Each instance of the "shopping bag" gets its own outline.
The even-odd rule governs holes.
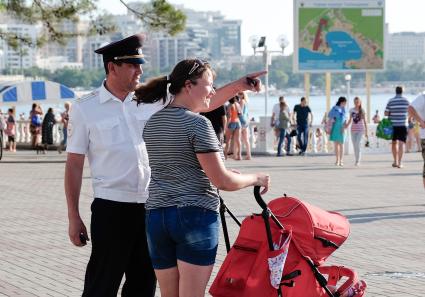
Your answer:
[[[393,136],[393,126],[391,120],[387,118],[383,118],[379,123],[377,127],[376,134],[377,137],[380,138],[387,140],[391,140]]]

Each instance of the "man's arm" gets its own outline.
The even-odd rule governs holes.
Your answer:
[[[390,114],[389,101],[386,106],[384,114],[385,116],[389,116]]]
[[[416,111],[414,107],[410,105],[408,108],[409,115],[412,117],[420,124],[421,128],[425,128],[425,120],[421,118],[419,114]]]
[[[215,109],[222,105],[236,94],[242,91],[248,91],[246,90],[257,92],[261,90],[261,81],[257,78],[267,73],[266,71],[258,71],[260,72],[251,73],[239,79],[229,83],[222,87],[217,89],[215,95],[211,99],[209,109],[206,111],[210,111]],[[254,79],[256,81],[256,85],[254,86],[248,83],[247,77]]]
[[[65,170],[65,179],[64,184],[68,210],[69,230],[69,237],[72,243],[77,246],[82,246],[86,244],[80,240],[80,234],[84,235],[87,240],[88,238],[87,230],[80,216],[79,209],[79,199],[82,181],[82,177],[84,165],[85,155],[82,154],[68,153],[66,165]]]
[[[270,127],[274,127],[275,119],[275,112],[273,111],[272,113],[270,125],[272,126]]]

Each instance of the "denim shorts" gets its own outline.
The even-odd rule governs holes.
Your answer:
[[[146,215],[146,227],[149,252],[154,269],[165,269],[177,266],[177,259],[194,265],[205,266],[213,265],[215,262],[218,244],[219,230],[220,225],[218,213],[204,208],[188,206],[189,207],[174,207],[169,207],[147,210]]]
[[[228,125],[228,129],[232,131],[237,130],[235,129],[240,129],[241,127],[241,126],[240,122],[230,122]]]

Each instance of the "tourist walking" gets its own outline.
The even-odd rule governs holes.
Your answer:
[[[343,147],[345,139],[345,128],[347,127],[345,105],[346,107],[347,99],[344,97],[339,97],[339,98],[336,104],[330,111],[328,115],[328,120],[332,122],[330,133],[330,141],[334,142],[334,148],[336,159],[335,165],[340,166],[344,166],[343,159],[344,147]]]
[[[240,106],[241,112],[239,116],[239,118],[241,125],[241,152],[242,150],[242,144],[245,148],[245,152],[246,154],[244,159],[246,160],[250,160],[251,158],[250,134],[249,115],[248,100],[249,102],[248,96],[246,92],[239,92],[237,96],[238,96],[238,102]]]
[[[284,102],[280,102],[280,108],[278,116],[278,123],[280,123],[276,126],[279,130],[279,140],[277,150],[277,156],[282,156],[282,146],[284,143],[286,137],[286,133],[288,133],[287,129],[290,127],[290,121],[291,117],[289,108],[285,100]],[[290,143],[287,148],[287,150],[290,145]],[[288,149],[286,153],[289,153]],[[290,141],[289,139],[288,142]]]
[[[236,99],[236,95],[228,101],[227,110],[227,126],[225,140],[226,141],[225,146],[225,156],[226,160],[230,151],[232,151],[234,160],[241,160],[241,125],[239,117],[241,113],[241,109],[239,104]]]
[[[379,124],[379,123],[381,120],[379,114],[379,110],[376,110],[375,114],[372,118],[372,122],[375,124]]]
[[[215,262],[219,237],[219,209],[220,203],[217,189],[232,191],[255,185],[264,187],[263,193],[267,191],[269,186],[269,175],[261,173],[253,174],[241,174],[225,168],[223,154],[210,122],[198,112],[210,109],[210,101],[214,94],[212,69],[207,62],[196,59],[188,59],[177,63],[169,77],[160,77],[149,81],[135,90],[136,97],[139,103],[155,102],[167,97],[167,83],[170,83],[169,90],[174,99],[168,106],[151,117],[147,123],[143,133],[148,153],[152,176],[149,188],[149,197],[146,203],[147,215],[146,223],[149,251],[161,291],[161,297],[203,297]]]
[[[61,154],[65,147],[66,147],[68,135],[68,129],[69,117],[69,113],[71,106],[71,102],[68,101],[64,103],[64,108],[65,108],[64,112],[61,113],[61,121],[63,125],[62,127],[63,135],[63,139],[58,147],[58,152]]]
[[[409,113],[416,121],[420,126],[420,131],[421,145],[423,161],[424,161],[423,170],[422,177],[423,175],[423,180],[424,190],[425,188],[425,94],[421,94],[412,102],[408,109]]]
[[[350,109],[349,114],[349,118],[347,126],[351,126],[351,138],[354,150],[355,156],[355,166],[359,166],[361,159],[361,152],[362,140],[364,136],[368,139],[368,134],[366,118],[365,112],[362,106],[362,100],[358,97],[354,97],[354,107]]]
[[[275,145],[279,138],[280,130],[278,127],[279,123],[280,104],[285,101],[285,100],[284,96],[279,96],[278,101],[279,99],[279,103],[274,104],[273,109],[272,107],[272,112],[270,126],[272,127],[275,137]]]
[[[144,62],[142,47],[145,36],[137,34],[99,48],[95,52],[102,55],[107,78],[97,90],[75,101],[70,111],[68,129],[67,160],[65,170],[65,191],[67,202],[69,227],[68,231],[71,242],[77,246],[84,246],[89,238],[86,227],[80,215],[79,203],[84,164],[86,154],[89,161],[94,197],[91,207],[91,230],[92,250],[86,272],[83,296],[116,296],[124,275],[125,279],[122,289],[122,296],[142,296],[147,297],[155,295],[156,280],[147,248],[145,225],[145,203],[148,197],[148,186],[150,182],[150,171],[146,147],[143,138],[143,129],[150,116],[163,108],[170,100],[163,100],[150,104],[138,104],[133,100],[135,89],[143,72],[141,66]],[[259,90],[259,83],[254,87],[248,84],[246,76],[220,88],[210,102],[211,110],[222,105],[239,90]],[[266,72],[261,72],[248,75],[257,81],[256,77]],[[174,90],[172,84],[169,89]]]
[[[5,133],[7,137],[8,145],[10,153],[11,152],[16,152],[16,138],[15,140],[16,134],[16,126],[15,111],[13,108],[9,108],[8,111],[8,116],[7,116]]]
[[[36,103],[32,103],[32,108],[29,114],[30,125],[31,143],[31,147],[34,149],[39,149],[41,142],[41,129],[42,123],[43,111],[40,105]]]
[[[309,127],[311,127],[313,122],[313,115],[311,110],[307,103],[306,97],[301,97],[300,104],[294,105],[293,116],[293,122],[295,122],[297,126],[297,137],[300,148],[299,155],[305,155],[306,149],[307,151],[309,132]]]
[[[2,111],[0,108],[0,161],[2,158],[4,145],[5,145],[3,140],[4,138],[4,131],[6,128],[6,119],[5,119]]]
[[[56,123],[55,116],[53,110],[53,108],[48,108],[48,110],[43,119],[42,126],[42,139],[43,153],[45,154],[47,149],[49,145],[53,145],[53,128]]]
[[[414,151],[420,152],[421,150],[420,131],[420,127],[416,120],[413,117],[409,116],[408,119],[408,132],[406,144],[406,151],[407,153],[412,152],[416,152]],[[414,149],[414,142],[416,142],[417,150]]]
[[[386,105],[385,114],[391,121],[393,126],[392,149],[393,160],[392,167],[403,168],[402,159],[404,150],[404,146],[406,142],[407,136],[407,118],[408,108],[410,104],[408,100],[402,96],[403,90],[402,86],[397,86],[395,92],[396,90],[396,96],[390,99]]]

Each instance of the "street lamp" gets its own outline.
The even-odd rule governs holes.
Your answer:
[[[348,107],[348,103],[350,99],[350,86],[351,78],[352,78],[350,74],[346,74],[344,78],[345,78],[347,91],[347,109]]]
[[[267,72],[265,76],[265,118],[268,115],[267,110],[268,95],[269,81],[269,73],[268,75],[269,66],[272,62],[272,55],[284,55],[284,50],[289,44],[289,43],[285,35],[280,35],[277,40],[282,51],[271,51],[267,49],[266,40],[266,36],[259,37],[254,35],[249,38],[249,41],[254,52],[254,56],[258,54],[262,54],[265,67],[265,69]],[[258,49],[263,48],[262,51]]]
[[[350,74],[346,74],[344,77],[344,78],[346,82],[347,100],[346,109],[349,114],[350,95],[351,87],[350,85],[352,77]],[[345,155],[348,155],[349,153],[349,139],[351,138],[350,135],[350,129],[348,129],[347,136],[348,140],[347,141],[346,140],[344,145],[345,147],[344,152],[345,150]]]

